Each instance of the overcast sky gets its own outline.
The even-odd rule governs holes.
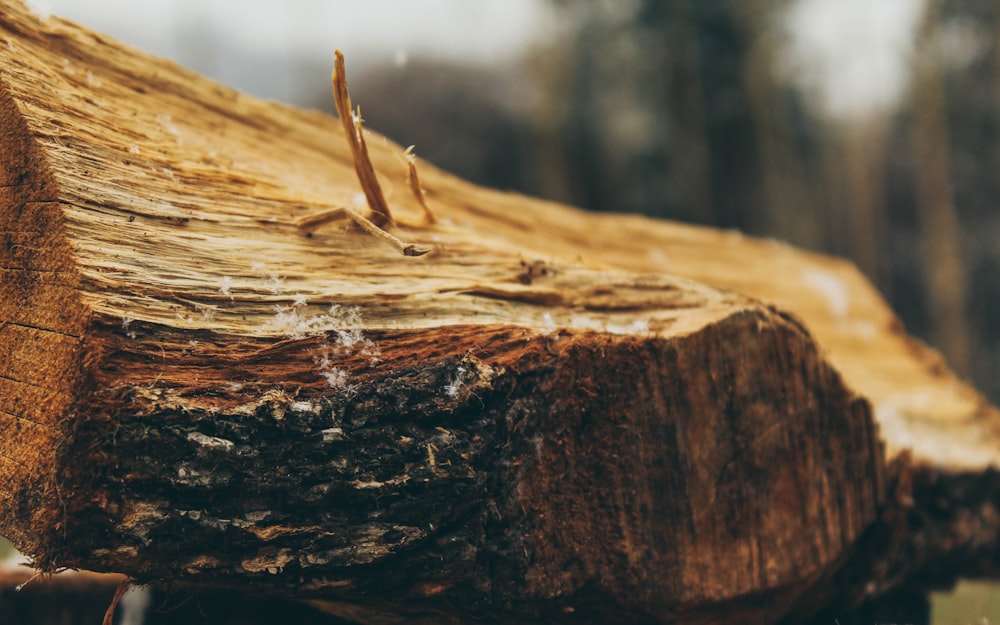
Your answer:
[[[883,115],[893,112],[909,85],[908,64],[914,48],[916,32],[924,12],[925,0],[797,0],[786,14],[784,23],[786,43],[780,69],[806,91],[821,110],[834,119],[848,120],[869,115]]]
[[[28,0],[37,7],[74,20],[150,52],[175,59],[179,63],[255,95],[296,102],[303,77],[291,74],[304,61],[327,65],[334,48],[342,48],[353,68],[369,64],[403,64],[418,54],[482,63],[502,63],[538,40],[551,37],[556,22],[546,0],[200,0]],[[785,36],[780,71],[812,95],[817,106],[836,119],[891,112],[907,88],[906,66],[925,0],[795,0],[782,23]]]
[[[347,2],[338,0],[145,0],[34,0],[35,4],[131,43],[142,43],[147,50],[162,55],[176,54],[181,31],[194,28],[206,28],[240,47],[253,48],[264,54],[328,55],[335,46],[357,54],[375,51],[401,50],[443,55],[455,55],[486,62],[497,60],[518,49],[550,25],[551,17],[544,3],[534,0],[369,0]]]
[[[327,64],[335,48],[341,48],[354,68],[367,63],[402,64],[417,54],[484,63],[501,63],[553,28],[553,18],[548,4],[541,0],[289,0],[108,0],[29,0],[37,9],[68,18],[154,54],[169,57],[186,66],[256,95],[294,101],[291,85],[277,78],[272,85],[259,83],[261,72],[247,66],[256,61],[267,62],[272,69],[304,59]]]

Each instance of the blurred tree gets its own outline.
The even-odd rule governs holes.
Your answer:
[[[569,76],[564,92],[549,95],[573,103],[559,124],[563,157],[569,165],[557,168],[572,177],[570,202],[598,210],[634,212],[751,230],[761,221],[754,218],[763,205],[761,176],[750,101],[742,83],[742,61],[750,44],[724,0],[659,2],[642,0],[633,2],[559,2],[565,22],[571,23],[567,66],[554,70]]]
[[[969,346],[966,329],[965,302],[965,273],[959,253],[959,226],[953,199],[949,133],[940,56],[938,0],[929,0],[920,35],[921,47],[914,61],[913,116],[911,131],[918,175],[914,177],[919,221],[922,231],[922,255],[930,320],[929,334],[932,341],[940,348],[956,372],[969,375]]]

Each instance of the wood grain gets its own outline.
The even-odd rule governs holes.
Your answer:
[[[926,348],[907,336],[882,300],[849,263],[730,233],[636,217],[604,216],[468,184],[419,161],[422,197],[412,192],[405,151],[373,132],[363,135],[393,220],[381,226],[430,253],[410,258],[344,219],[304,234],[302,221],[334,210],[369,210],[337,119],[246,96],[56,18],[40,20],[9,1],[0,14],[0,202],[0,441],[0,530],[44,567],[73,566],[156,580],[252,586],[394,611],[431,610],[472,618],[623,622],[770,622],[801,609],[850,561],[862,568],[867,554],[897,559],[910,531],[894,518],[913,503],[911,475],[982,476],[998,459],[999,414]],[[880,530],[893,537],[859,553]],[[866,583],[837,585],[850,598]]]

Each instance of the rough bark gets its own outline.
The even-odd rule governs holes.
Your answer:
[[[393,236],[431,252],[412,259],[345,219],[302,233],[318,216],[364,212],[353,159],[336,119],[250,98],[55,18],[41,21],[9,2],[0,13],[0,176],[0,498],[0,530],[45,568],[68,566],[123,573],[138,579],[255,586],[372,610],[402,613],[429,611],[474,618],[623,622],[772,622],[810,604],[845,565],[868,539],[893,558],[913,533],[894,520],[914,500],[913,475],[939,474],[947,485],[983,475],[1000,450],[997,412],[951,375],[935,355],[905,335],[885,305],[850,265],[765,241],[646,219],[597,216],[528,198],[479,189],[419,163],[432,223],[410,188],[404,151],[372,133],[364,137],[392,212]],[[957,555],[944,545],[931,559]]]

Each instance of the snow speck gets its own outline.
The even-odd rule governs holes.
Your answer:
[[[557,325],[554,320],[552,316],[549,312],[545,312],[543,316],[543,322],[542,326],[544,334],[548,335],[554,333],[557,329]]]
[[[276,274],[271,274],[268,279],[266,283],[268,290],[273,294],[280,294],[284,287],[284,279]]]
[[[326,381],[331,388],[342,391],[352,391],[352,387],[348,383],[349,375],[346,369],[334,366],[325,368],[320,367],[320,374]]]
[[[178,129],[174,124],[171,116],[166,114],[161,114],[156,117],[157,122],[169,133],[174,137],[178,145],[182,145],[182,141],[180,133]]]
[[[275,315],[267,323],[267,328],[272,331],[280,333],[287,337],[296,339],[303,338],[308,334],[308,323],[302,312],[302,307],[282,305],[274,305]]]
[[[195,308],[201,314],[201,320],[205,323],[212,323],[218,310],[219,309],[215,306],[204,304],[195,304]]]
[[[456,369],[455,375],[451,377],[445,387],[444,392],[450,398],[456,398],[464,385],[465,385],[464,377],[467,372],[465,365],[459,365]]]
[[[219,291],[225,296],[230,297],[231,301],[233,298],[231,293],[231,289],[233,285],[233,279],[229,276],[225,276],[221,278],[219,285]]]
[[[122,328],[123,330],[129,338],[134,339],[137,337],[135,330],[131,328],[131,324],[136,320],[128,314],[122,316]]]

